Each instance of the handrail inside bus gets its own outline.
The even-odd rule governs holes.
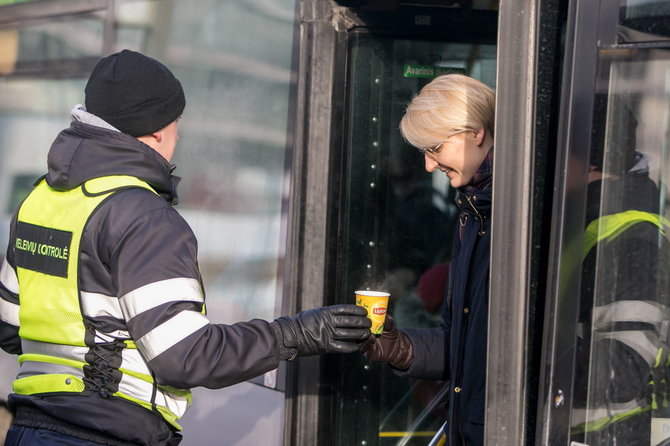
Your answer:
[[[406,431],[400,432],[382,431],[383,427],[392,415],[403,403],[410,395],[419,382],[418,380],[398,402],[382,421],[380,425],[379,437],[402,437],[394,446],[405,446],[412,438],[420,436],[435,437],[436,433],[442,431],[421,431],[417,430],[434,409],[440,404],[444,402],[449,390],[450,382],[446,382],[419,414]],[[438,444],[431,440],[431,444]]]

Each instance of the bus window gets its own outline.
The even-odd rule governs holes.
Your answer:
[[[290,168],[287,143],[294,119],[289,110],[292,83],[296,0],[242,2],[235,0],[162,1],[132,0],[81,2],[63,1],[19,2],[0,0],[0,247],[0,262],[4,257],[12,214],[35,180],[46,172],[46,155],[56,135],[70,124],[69,111],[77,104],[83,104],[86,80],[100,57],[125,48],[141,52],[164,62],[182,82],[188,101],[180,128],[180,142],[173,161],[178,167],[175,174],[184,179],[178,187],[180,202],[177,208],[195,232],[199,242],[199,264],[207,297],[208,316],[214,323],[229,323],[256,318],[274,319],[281,308]],[[276,445],[281,442],[284,417],[284,381],[281,368],[254,380],[214,392],[200,388],[194,389],[194,405],[182,421],[186,437],[183,444],[217,444],[223,431],[228,445],[260,443]],[[16,357],[1,353],[0,365],[0,399],[11,393],[11,384],[18,371]]]
[[[594,97],[584,232],[584,242],[571,419],[572,440],[592,446],[617,444],[636,445],[657,445],[670,438],[670,412],[666,382],[669,377],[668,348],[670,320],[670,225],[666,178],[670,169],[670,52],[666,49],[601,49]]]

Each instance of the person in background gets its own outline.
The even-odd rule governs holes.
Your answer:
[[[450,74],[435,78],[412,99],[399,125],[403,137],[423,154],[427,172],[439,170],[449,178],[451,186],[458,189],[456,200],[459,212],[452,250],[446,300],[442,312],[443,324],[437,328],[397,329],[391,319],[379,337],[370,336],[362,350],[368,360],[388,363],[398,374],[420,379],[450,381],[449,404],[445,434],[450,444],[483,445],[488,308],[488,289],[490,232],[495,94],[493,90],[478,80],[464,75]]]
[[[660,215],[661,192],[649,175],[649,158],[637,150],[637,125],[634,98],[617,95],[596,94],[588,176],[583,261],[581,267],[581,284],[571,433],[573,441],[594,446],[620,444],[628,446],[643,446],[660,444],[659,438],[670,438],[662,423],[656,427],[651,421],[655,418],[668,419],[668,384],[670,377],[667,358],[670,323],[670,243],[667,237],[670,222]]]
[[[198,386],[219,388],[242,382],[277,367],[281,361],[308,355],[355,352],[369,335],[370,322],[364,308],[353,305],[338,305],[308,310],[270,322],[258,319],[228,325],[211,323],[205,315],[204,291],[198,266],[196,238],[184,219],[176,211],[178,178],[172,175],[174,168],[170,163],[179,137],[178,122],[186,105],[183,87],[166,66],[156,60],[134,51],[124,50],[99,60],[85,87],[85,105],[73,108],[71,126],[56,137],[47,156],[48,171],[12,217],[7,255],[0,270],[0,348],[19,356],[20,370],[8,402],[16,416],[7,436],[6,445],[176,445],[181,439],[179,420],[192,402],[189,389]]]
[[[448,280],[448,263],[439,263],[431,267],[420,276],[415,287],[409,289],[403,294],[395,293],[392,288],[388,288],[392,296],[398,296],[394,299],[393,314],[392,319],[398,328],[419,328],[440,326],[442,322],[441,311],[446,292],[446,287]]]

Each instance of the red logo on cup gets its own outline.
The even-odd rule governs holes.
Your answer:
[[[372,309],[373,313],[374,314],[379,316],[387,314],[386,313],[386,308],[382,307],[376,307]]]

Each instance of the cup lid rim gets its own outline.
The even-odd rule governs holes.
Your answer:
[[[390,296],[390,293],[386,292],[379,291],[365,290],[358,290],[354,292],[356,293],[354,294],[361,295],[373,296],[377,297]]]

